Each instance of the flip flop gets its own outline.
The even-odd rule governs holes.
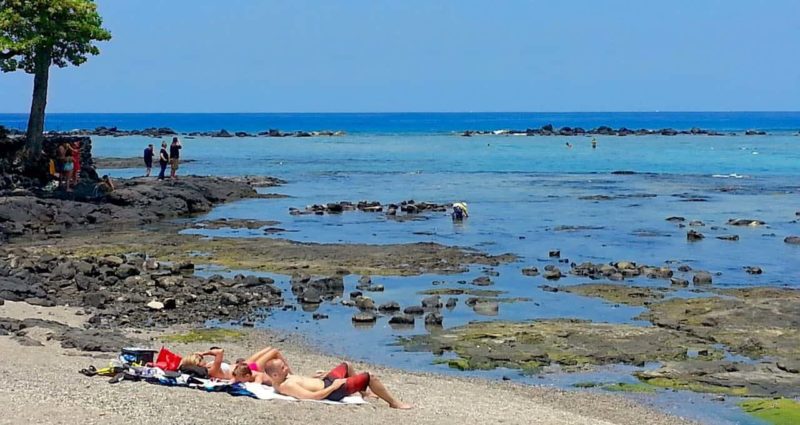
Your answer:
[[[86,376],[91,377],[97,375],[97,371],[95,367],[94,366],[90,366],[87,368],[82,369],[78,372]]]

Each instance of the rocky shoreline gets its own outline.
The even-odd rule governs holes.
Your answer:
[[[207,212],[215,205],[240,199],[258,197],[258,193],[247,181],[210,177],[185,176],[174,182],[164,182],[151,178],[120,179],[115,181],[116,190],[102,197],[96,197],[93,180],[82,180],[71,194],[60,191],[48,192],[21,188],[8,191],[0,200],[0,240],[29,235],[59,235],[71,230],[80,231],[94,230],[122,225],[138,225],[155,223],[160,220]],[[276,185],[281,181],[275,180],[272,184]]]

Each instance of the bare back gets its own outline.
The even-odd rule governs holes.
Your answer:
[[[294,396],[298,398],[307,398],[303,396],[307,392],[312,392],[319,391],[325,388],[323,380],[316,378],[307,377],[296,375],[288,375],[284,381],[279,385],[274,388],[284,395]]]

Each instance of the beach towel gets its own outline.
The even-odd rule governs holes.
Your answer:
[[[244,396],[264,400],[301,401],[295,398],[277,393],[272,387],[255,383],[233,383],[226,381],[196,378],[186,374],[167,374],[163,373],[158,374],[152,379],[148,379],[148,382],[168,386],[183,386],[189,388],[194,388],[201,389],[208,392],[224,392],[234,396]],[[304,401],[311,401],[334,405],[349,404],[366,404],[367,402],[362,398],[360,393],[345,397],[341,401],[321,400],[301,400]]]
[[[295,401],[301,401],[295,398],[277,393],[272,387],[255,383],[245,383],[243,386],[257,398],[261,400],[272,400]],[[339,401],[323,400],[301,400],[304,401],[310,401],[321,402],[327,404],[365,404],[367,403],[360,394],[353,394],[355,395],[348,396]]]

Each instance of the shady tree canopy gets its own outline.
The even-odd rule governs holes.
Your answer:
[[[71,65],[79,66],[87,60],[88,56],[100,54],[95,42],[110,40],[111,33],[102,27],[102,20],[97,11],[96,4],[91,0],[0,0],[0,71],[11,72],[18,70],[35,75],[31,108],[28,124],[26,149],[29,160],[34,161],[40,156],[44,125],[50,65],[55,65],[61,68]]]

